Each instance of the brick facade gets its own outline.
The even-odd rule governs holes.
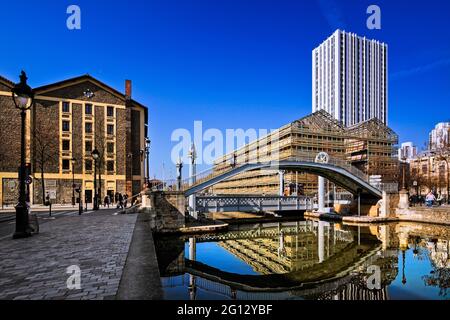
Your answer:
[[[45,151],[46,157],[44,168],[46,187],[56,191],[55,203],[71,203],[72,195],[72,174],[74,174],[76,186],[81,185],[84,199],[84,190],[93,190],[93,171],[87,170],[86,161],[92,160],[90,150],[86,150],[86,141],[92,141],[92,149],[97,147],[104,159],[98,163],[102,181],[101,200],[108,192],[126,192],[131,196],[130,191],[139,193],[144,177],[143,167],[141,164],[140,151],[143,147],[145,137],[140,124],[148,120],[141,118],[147,115],[147,108],[132,100],[125,101],[125,95],[89,76],[83,76],[34,89],[38,97],[34,107],[28,114],[29,132],[27,149],[30,155],[34,180],[32,187],[33,203],[41,203],[43,198],[41,175],[42,144],[38,141],[44,141],[46,145]],[[20,161],[20,113],[14,106],[10,95],[6,94],[12,89],[6,86],[0,76],[0,158],[0,202],[7,204],[16,204],[18,191],[12,185],[17,179],[17,172]],[[130,151],[136,156],[133,162],[134,177],[140,176],[139,180],[131,182],[131,171],[126,156]],[[115,152],[106,154],[107,141],[114,143]],[[114,161],[114,171],[106,171],[107,160]],[[92,135],[86,134],[86,122],[92,122]],[[107,124],[114,125],[114,134],[107,135]],[[86,104],[92,104],[92,115],[86,114]],[[114,108],[114,116],[107,116],[108,107]],[[63,130],[63,121],[69,122],[68,131]],[[63,110],[63,103],[69,103],[69,110]],[[65,140],[69,142],[69,150],[64,150]],[[72,158],[76,159],[72,173]],[[132,190],[127,189],[127,185],[133,186]],[[51,182],[51,187],[47,187],[47,181]],[[91,91],[91,97],[84,94]],[[136,124],[139,128],[133,128]],[[132,113],[131,109],[137,110]]]
[[[18,172],[18,167],[20,164],[20,145],[21,121],[20,111],[16,109],[12,101],[11,96],[0,96],[0,136],[1,140],[0,147],[0,172]],[[11,152],[13,151],[19,151],[19,152]]]

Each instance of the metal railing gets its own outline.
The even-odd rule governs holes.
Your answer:
[[[182,191],[199,184],[219,176],[246,165],[253,164],[272,164],[274,171],[279,162],[299,162],[316,163],[316,155],[299,155],[299,156],[283,158],[279,160],[266,162],[248,161],[234,166],[230,165],[227,169],[218,170],[214,167],[210,168],[199,173],[193,177],[186,178],[181,181],[181,189],[178,188],[178,180],[175,179],[167,180],[158,185],[152,187],[152,191]],[[335,166],[344,169],[355,176],[366,182],[370,181],[368,175],[352,165],[351,163],[345,160],[331,157],[326,165]],[[196,181],[192,184],[190,181]]]

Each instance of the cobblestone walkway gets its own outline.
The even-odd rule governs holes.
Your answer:
[[[0,241],[0,299],[16,300],[65,299],[114,299],[118,289],[133,233],[137,215],[121,215],[113,216],[111,212],[104,212],[80,216],[64,217],[41,225],[40,234],[27,239],[15,240],[8,239]],[[71,274],[66,273],[68,266],[77,265],[81,270],[81,290],[68,290],[67,281]]]

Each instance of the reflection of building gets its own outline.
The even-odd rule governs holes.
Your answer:
[[[325,110],[346,126],[357,124],[373,118],[377,118],[387,125],[388,121],[388,101],[387,76],[388,54],[387,45],[375,40],[371,40],[349,33],[338,30],[313,51],[312,56],[312,94],[313,106],[312,111]]]
[[[144,167],[140,150],[146,148],[144,139],[147,134],[147,107],[131,99],[131,82],[127,81],[125,94],[120,92],[90,76],[85,75],[36,88],[36,104],[27,114],[27,162],[31,164],[31,171],[34,181],[30,187],[31,202],[41,202],[43,196],[41,188],[41,164],[44,164],[46,191],[55,203],[72,203],[72,173],[76,186],[81,185],[84,195],[91,199],[94,192],[93,181],[94,164],[90,152],[96,147],[100,152],[98,171],[101,175],[101,198],[107,193],[126,192],[130,195],[138,193],[143,185]],[[13,107],[11,95],[12,82],[0,77],[0,141],[0,201],[5,204],[15,204],[17,200],[17,172],[20,161],[20,116],[18,110]],[[72,165],[72,158],[77,159]]]
[[[417,156],[417,147],[411,142],[405,142],[407,143],[402,143],[401,146],[398,151],[398,158],[401,162],[404,159],[409,160]]]
[[[441,123],[438,123],[432,131],[430,132],[429,137],[429,149],[433,151],[434,150],[446,148],[446,149],[450,149],[450,122],[445,122]]]
[[[330,300],[388,300],[387,286],[397,277],[397,251],[390,252],[382,250],[375,238],[367,229],[356,233],[356,229],[348,230],[323,222],[307,221],[280,225],[262,225],[248,229],[231,231],[218,235],[202,235],[195,239],[200,242],[221,239],[218,244],[257,272],[257,275],[236,274],[231,270],[215,266],[209,266],[207,261],[196,262],[191,250],[196,248],[189,242],[189,260],[186,260],[186,276],[177,284],[172,281],[163,281],[166,287],[181,286],[191,293],[198,289],[208,293],[234,299],[269,299],[274,300],[300,298]],[[381,271],[379,281],[380,289],[370,287],[368,283],[374,284],[370,278],[373,274],[367,267],[378,266]]]
[[[302,159],[310,159],[320,152],[327,152],[331,158],[344,160],[370,175],[381,175],[384,182],[396,182],[398,177],[397,160],[395,156],[395,147],[398,141],[398,137],[393,131],[378,120],[374,119],[346,128],[324,111],[322,110],[284,126],[264,137],[220,158],[216,161],[214,169],[217,171],[228,170],[235,160],[237,166],[245,163],[284,160],[289,158]],[[269,171],[260,171],[256,172],[246,172],[214,186],[214,194],[250,194],[254,193],[277,194],[279,189],[279,178],[277,172]],[[304,193],[309,195],[317,193],[317,176],[300,172],[285,172],[285,185],[293,184],[295,185],[302,184]]]
[[[323,261],[338,254],[345,255],[345,249],[349,244],[353,242],[353,234],[349,231],[339,230],[335,230],[332,224],[316,224],[311,221],[307,222],[298,222],[296,227],[282,228],[278,233],[275,226],[273,231],[279,235],[276,237],[260,237],[221,241],[219,245],[252,267],[254,271],[260,274],[282,274],[302,270],[313,267]],[[269,232],[266,227],[265,232]]]
[[[427,250],[428,248],[430,254],[430,258],[435,266],[438,268],[450,268],[450,241],[448,240],[438,240],[435,242],[429,242],[427,245]]]

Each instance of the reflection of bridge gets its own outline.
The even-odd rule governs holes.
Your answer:
[[[359,229],[342,229],[326,222],[306,221],[271,223],[235,226],[235,230],[220,234],[210,234],[198,235],[193,238],[184,237],[177,239],[183,243],[189,238],[189,244],[186,248],[189,258],[181,259],[182,267],[175,274],[180,275],[173,278],[163,278],[164,286],[185,287],[192,299],[196,299],[196,290],[208,291],[224,298],[241,299],[367,299],[375,300],[388,299],[386,287],[396,276],[397,253],[383,250],[376,237]],[[231,270],[222,270],[218,267],[208,265],[208,261],[204,257],[197,261],[197,251],[201,242],[214,242],[253,269],[256,274],[238,274]],[[381,290],[369,290],[367,286],[368,266],[378,265],[381,269]],[[179,256],[185,258],[184,251]],[[170,273],[162,272],[170,277]]]
[[[191,298],[195,300],[197,290],[202,290],[206,292],[215,294],[224,299],[247,300],[282,300],[305,299],[334,300],[374,300],[376,301],[388,299],[388,295],[386,285],[380,290],[369,290],[365,285],[360,283],[359,279],[353,276],[349,276],[330,282],[319,285],[316,288],[300,290],[296,289],[277,292],[250,292],[239,290],[227,285],[198,276],[186,274],[181,276],[172,278],[167,278],[163,283],[165,288],[182,288],[188,286],[190,291]]]
[[[225,233],[216,233],[197,235],[195,238],[196,242],[224,241],[246,239],[258,239],[265,238],[269,239],[278,238],[282,235],[285,236],[291,236],[299,235],[299,233],[311,233],[316,237],[321,230],[321,228],[330,224],[323,222],[318,223],[313,221],[300,221],[298,222],[268,223],[253,225],[249,225],[252,227],[241,226],[239,230],[232,230]],[[336,240],[349,242],[353,241],[354,237],[352,232],[348,230],[341,230],[333,228],[331,238]]]
[[[387,286],[397,275],[394,273],[385,272],[382,276],[381,290],[372,289],[367,288],[367,280],[366,271],[368,266],[376,264],[382,255],[381,248],[377,247],[371,250],[347,268],[335,276],[327,280],[319,280],[315,282],[305,283],[300,283],[296,286],[289,288],[250,288],[243,286],[238,282],[223,280],[215,274],[211,274],[202,272],[190,267],[186,269],[187,273],[181,276],[172,278],[168,278],[163,281],[164,287],[188,287],[189,293],[191,299],[196,299],[197,291],[200,290],[215,294],[225,299],[250,300],[278,300],[301,299],[340,300],[388,300]],[[395,267],[388,264],[386,268]]]

